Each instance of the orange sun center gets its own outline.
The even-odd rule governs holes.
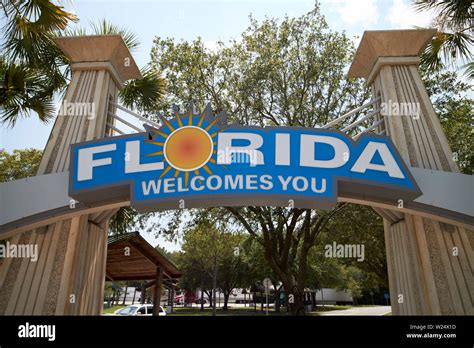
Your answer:
[[[198,169],[206,164],[210,158],[213,150],[213,142],[209,134],[203,129],[193,126],[186,126],[177,129],[169,135],[164,145],[164,154],[165,158],[170,165],[176,169],[182,171],[192,171]]]

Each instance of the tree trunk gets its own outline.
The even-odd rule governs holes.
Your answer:
[[[200,302],[201,309],[199,310],[204,311],[204,292],[202,288],[200,289],[201,295],[200,293],[201,303]]]
[[[206,292],[206,293],[208,297],[209,303],[209,308],[212,308],[213,306],[213,295],[212,290],[208,292]]]
[[[212,315],[215,316],[216,314],[216,293],[217,281],[218,269],[217,264],[217,260],[215,260],[214,265],[213,284],[213,290],[212,288],[213,293],[213,297],[214,301],[213,306],[213,311]]]
[[[229,292],[224,292],[224,301],[223,310],[226,311],[227,311],[228,307],[228,303],[230,294],[230,290]]]
[[[305,314],[304,307],[304,303],[303,294],[304,284],[300,284],[296,285],[293,279],[290,276],[289,279],[283,280],[283,285],[285,292],[287,300],[287,304],[289,311],[290,315],[296,316]],[[293,303],[289,302],[291,301],[290,296],[293,295],[292,301]]]
[[[275,300],[275,312],[280,312],[281,306],[280,296],[281,290],[281,286],[277,288],[275,285],[275,294],[274,292]],[[276,285],[276,282],[275,283]]]

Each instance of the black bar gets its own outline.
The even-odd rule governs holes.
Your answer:
[[[429,346],[446,345],[453,347],[473,347],[474,339],[474,316],[399,316],[373,317],[319,316],[293,317],[287,316],[271,317],[224,317],[182,317],[174,316],[159,317],[81,316],[46,317],[42,316],[29,317],[15,316],[0,317],[0,348],[33,345],[101,345],[128,345],[132,347],[146,345],[164,345],[169,346],[182,344],[191,345],[195,344],[218,345],[232,344],[246,347],[250,344],[265,345],[282,344],[286,346],[325,344],[361,345],[376,344]],[[50,341],[46,338],[19,338],[19,327],[27,323],[37,325],[55,325],[55,341]],[[432,334],[455,335],[455,337],[433,338]],[[410,338],[406,334],[420,334],[425,337]]]

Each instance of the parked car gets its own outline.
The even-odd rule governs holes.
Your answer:
[[[198,299],[193,302],[196,304],[201,304],[201,302],[204,304],[208,303],[206,302],[208,301],[204,299],[200,300],[202,299]]]
[[[130,305],[120,309],[114,312],[115,315],[132,316],[142,316],[140,315],[151,316],[153,313],[154,304],[144,304],[142,305]],[[160,306],[159,316],[166,316],[167,314],[165,310],[164,310],[162,306]]]

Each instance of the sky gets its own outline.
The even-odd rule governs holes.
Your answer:
[[[236,38],[249,26],[249,14],[258,20],[268,17],[277,18],[299,16],[310,11],[314,6],[314,0],[208,0],[204,1],[194,0],[78,0],[64,2],[67,10],[76,14],[80,20],[78,25],[87,28],[90,23],[105,18],[116,25],[129,29],[137,35],[141,43],[141,47],[132,54],[140,68],[149,62],[152,43],[155,36],[192,40],[200,36],[208,48],[213,49],[218,41],[227,42],[231,39]],[[357,43],[365,30],[398,29],[405,29],[417,26],[429,26],[433,15],[429,13],[416,13],[410,6],[412,0],[321,0],[321,9],[332,29],[346,32]],[[0,125],[0,147],[9,151],[15,149],[34,148],[43,149],[49,136],[53,123],[44,125],[35,116],[18,121],[14,128]],[[176,250],[178,245],[161,240],[157,241],[167,249]],[[146,238],[156,244],[153,236],[147,235]]]

